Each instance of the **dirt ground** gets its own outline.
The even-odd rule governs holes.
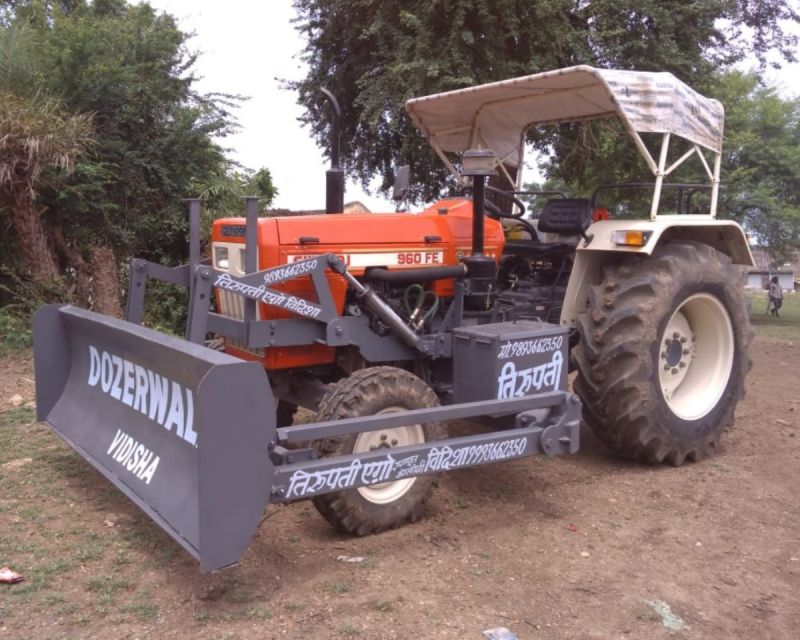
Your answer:
[[[0,360],[0,560],[26,576],[25,583],[0,586],[0,638],[482,638],[482,630],[503,626],[522,639],[601,638],[797,638],[800,618],[800,348],[787,340],[756,338],[747,395],[720,457],[679,468],[647,468],[613,458],[585,431],[580,454],[553,459],[533,458],[445,475],[423,522],[378,536],[356,539],[334,533],[308,502],[270,509],[240,566],[217,575],[201,575],[197,563],[45,428],[33,422],[30,361],[25,353]]]

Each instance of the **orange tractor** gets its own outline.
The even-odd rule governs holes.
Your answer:
[[[210,260],[201,260],[199,201],[190,202],[189,264],[173,268],[133,259],[125,322],[64,305],[43,307],[34,320],[37,412],[54,430],[146,512],[209,571],[238,562],[268,504],[308,498],[335,528],[361,536],[417,520],[441,472],[538,454],[553,455],[578,451],[581,416],[610,448],[637,460],[678,464],[713,452],[742,392],[750,333],[738,266],[753,263],[745,237],[737,223],[716,219],[723,113],[720,103],[700,96],[669,74],[613,71],[574,67],[408,101],[409,115],[469,194],[440,200],[418,213],[343,215],[343,177],[334,143],[325,216],[259,218],[256,198],[247,199],[246,216],[214,221]],[[601,185],[591,198],[551,197],[535,219],[526,213],[519,184],[527,129],[535,124],[619,117],[654,176],[648,219],[609,219],[601,195],[614,185]],[[147,282],[154,277],[190,289],[186,340],[141,327]],[[691,158],[706,169],[708,184],[667,183],[667,175]],[[467,435],[447,436],[447,421],[470,420],[476,428]],[[688,151],[670,160],[670,136],[682,137]],[[205,347],[208,334],[224,337],[224,353]],[[298,406],[312,410],[312,422],[293,424]],[[660,211],[667,192],[674,194],[675,212]],[[505,190],[485,184],[491,175],[507,182]],[[573,394],[566,383],[569,369],[578,369]],[[653,136],[661,147],[654,158],[648,145]]]

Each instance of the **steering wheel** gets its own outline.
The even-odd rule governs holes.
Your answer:
[[[510,199],[517,211],[509,213],[504,212],[494,203],[488,200],[484,200],[484,207],[488,216],[496,218],[511,218],[518,219],[525,215],[525,204],[515,196],[513,191],[505,191],[489,185],[485,185],[486,190],[499,194]],[[472,197],[472,186],[464,186],[461,190],[462,195]]]
[[[521,218],[526,212],[525,204],[519,199],[515,195],[514,191],[506,191],[486,184],[485,189],[490,192],[498,194],[511,200],[512,204],[516,211],[512,209],[510,213],[506,214],[502,213],[497,205],[489,201],[485,201],[485,207],[493,212],[499,217],[506,217]]]
[[[533,240],[538,240],[538,234],[534,226],[527,220],[522,217],[525,212],[525,204],[515,196],[513,191],[505,191],[489,185],[485,185],[485,189],[501,195],[510,199],[518,212],[507,213],[503,211],[494,203],[488,200],[484,200],[485,215],[497,220],[504,218],[514,220],[522,225],[530,234]],[[472,196],[472,186],[466,186],[462,188],[462,194]]]

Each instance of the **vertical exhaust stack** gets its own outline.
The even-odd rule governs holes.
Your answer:
[[[462,261],[467,267],[469,291],[465,301],[467,308],[474,310],[488,310],[493,303],[495,291],[495,274],[496,264],[493,258],[484,254],[484,224],[485,184],[486,178],[496,174],[495,166],[497,159],[493,151],[488,149],[469,149],[462,156],[462,175],[472,179],[473,199],[472,238],[472,254]]]
[[[333,94],[323,87],[321,92],[331,105],[332,115],[332,124],[330,144],[331,167],[326,173],[326,214],[334,214],[343,213],[344,203],[344,171],[339,167],[340,151],[341,117],[341,110],[338,102]]]

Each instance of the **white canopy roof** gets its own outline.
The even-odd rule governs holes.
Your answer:
[[[522,161],[525,132],[531,125],[618,116],[631,132],[675,134],[716,153],[720,153],[723,133],[724,111],[720,102],[703,97],[668,72],[642,72],[598,69],[588,66],[576,66],[560,70],[531,75],[409,100],[405,105],[412,119],[433,146],[443,151],[460,152],[476,147],[491,148],[503,163],[517,167]]]

